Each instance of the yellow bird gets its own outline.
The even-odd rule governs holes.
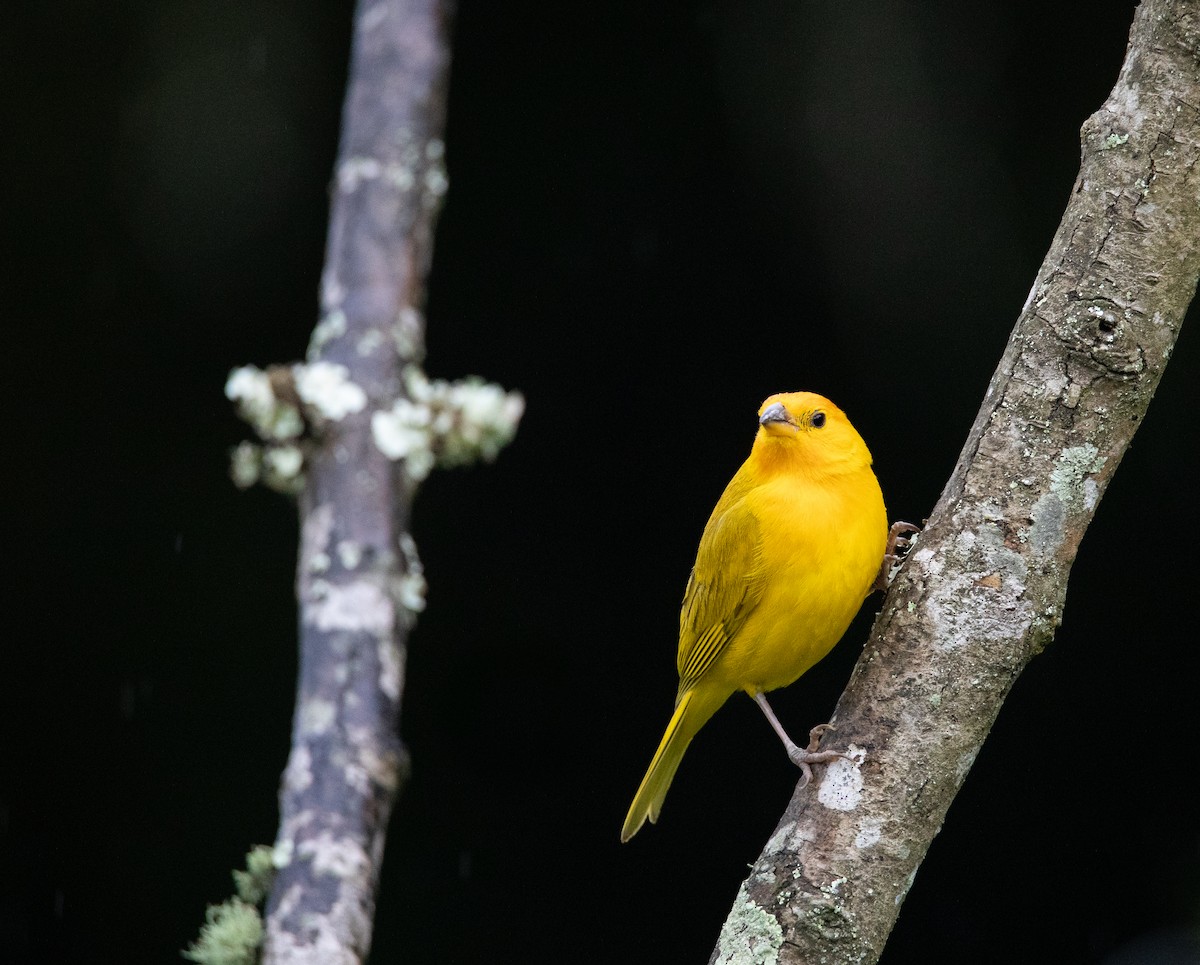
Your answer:
[[[867,446],[841,410],[819,394],[800,392],[771,395],[759,409],[759,427],[750,455],[728,485],[706,524],[681,608],[677,666],[680,679],[673,716],[630,807],[620,838],[627,842],[646,821],[656,822],[670,784],[692,738],[731,694],[742,689],[756,701],[808,783],[812,763],[824,763],[841,755],[814,749],[824,726],[813,729],[808,750],[792,742],[766,701],[765,692],[791,684],[829,652],[844,633],[866,596],[876,587],[885,587],[886,566],[902,533],[916,528],[900,522],[889,532],[885,507]]]

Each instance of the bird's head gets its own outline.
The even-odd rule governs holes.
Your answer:
[[[774,394],[764,401],[759,410],[759,428],[751,455],[765,465],[801,467],[816,473],[854,471],[871,466],[872,460],[869,450],[842,410],[822,396],[808,392]]]

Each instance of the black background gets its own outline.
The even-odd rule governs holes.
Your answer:
[[[672,707],[677,608],[703,521],[752,440],[757,404],[772,391],[812,388],[839,402],[869,442],[892,518],[922,519],[934,505],[1062,212],[1078,165],[1078,128],[1116,81],[1134,4],[1086,3],[616,2],[604,4],[462,2],[456,23],[446,151],[450,177],[428,300],[428,372],[438,378],[478,373],[524,392],[529,406],[516,443],[492,466],[434,474],[420,494],[414,525],[430,585],[428,608],[411,640],[403,728],[415,765],[391,829],[373,962],[704,962],[739,884],[785,804],[797,775],[751,702],[734,698],[693,744],[659,823],[622,847],[618,827]],[[294,511],[286,498],[229,484],[225,451],[246,435],[221,392],[229,368],[301,358],[312,323],[350,29],[349,4],[242,0],[106,4],[7,4],[0,51],[5,110],[2,260],[5,558],[0,767],[0,959],[41,962],[173,962],[251,844],[271,841],[294,686]],[[1155,401],[1080,550],[1060,634],[1017,685],[911,890],[884,963],[1172,961],[1120,956],[1196,922],[1200,843],[1192,781],[1198,663],[1192,621],[1197,389],[1195,333],[1186,328]],[[835,653],[774,703],[794,733],[828,717],[868,629],[876,596]]]

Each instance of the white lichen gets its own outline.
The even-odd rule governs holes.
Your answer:
[[[320,735],[328,732],[333,725],[337,717],[337,706],[331,701],[325,699],[313,697],[303,702],[298,709],[297,717],[300,733],[307,735]]]
[[[254,366],[242,366],[231,371],[225,386],[225,396],[236,404],[240,416],[251,425],[259,436],[266,441],[283,441],[297,438],[303,432],[304,424],[301,415],[295,406],[277,398],[271,386],[270,378],[266,372]]]
[[[358,355],[365,358],[373,353],[385,344],[386,337],[378,328],[372,328],[365,332],[355,345],[355,349]]]
[[[382,635],[378,638],[377,647],[377,656],[379,664],[378,684],[380,691],[393,701],[398,701],[400,697],[404,666],[399,649],[394,639],[387,635]]]
[[[857,808],[862,798],[863,782],[860,766],[865,759],[865,751],[851,743],[845,753],[850,760],[842,758],[836,759],[827,765],[817,795],[818,802],[826,808],[839,811],[851,811]]]
[[[319,358],[321,353],[328,344],[346,333],[347,329],[347,317],[341,309],[331,311],[315,326],[310,339],[306,355],[307,360],[311,363],[315,363]]]
[[[392,460],[404,460],[409,476],[418,481],[425,478],[434,464],[449,467],[471,463],[480,459],[492,461],[512,439],[524,410],[524,400],[520,393],[506,391],[499,386],[474,377],[451,383],[443,380],[430,380],[415,366],[404,372],[408,398],[397,400],[390,409],[375,413],[372,418],[372,431],[377,447]]]
[[[363,389],[349,379],[349,370],[343,365],[322,361],[306,365],[295,365],[292,370],[298,396],[321,417],[331,421],[339,421],[350,414],[360,412],[367,406],[367,396]]]
[[[364,880],[371,866],[370,858],[360,844],[349,836],[337,837],[327,830],[319,834],[302,840],[297,849],[297,857],[311,860],[314,873],[318,875],[327,875],[344,879]]]
[[[427,588],[424,575],[417,573],[405,573],[398,582],[396,595],[398,603],[410,612],[419,613],[425,609],[425,592]]]
[[[432,447],[432,413],[427,405],[412,402],[406,399],[397,399],[390,409],[374,412],[371,422],[372,434],[375,444],[384,455],[393,460],[404,460],[408,476],[417,481],[423,480],[435,464]]]
[[[362,182],[378,179],[382,171],[382,165],[377,159],[361,156],[353,156],[346,159],[338,165],[335,174],[335,179],[341,192],[349,192],[355,190]]]
[[[283,783],[290,790],[294,792],[300,792],[311,786],[313,782],[312,762],[311,753],[305,743],[292,748],[283,776]],[[275,860],[276,867],[281,867],[277,854]]]
[[[363,557],[363,548],[360,543],[349,540],[343,540],[338,542],[336,549],[337,555],[342,567],[347,570],[357,569]]]
[[[281,869],[288,866],[293,858],[295,847],[294,837],[281,838],[275,845],[272,850],[272,863],[276,869]]]
[[[399,542],[405,561],[405,570],[397,584],[397,602],[406,610],[413,614],[422,612],[426,604],[427,584],[423,574],[423,566],[418,555],[415,542],[409,534],[401,534]]]
[[[263,451],[261,446],[248,441],[243,441],[230,452],[230,475],[235,485],[241,489],[247,489],[259,480],[262,470]]]
[[[284,492],[298,492],[303,484],[302,472],[304,459],[302,451],[296,444],[269,446],[264,450],[262,458],[262,481],[271,488]]]
[[[448,189],[449,181],[445,169],[439,164],[432,164],[425,173],[424,180],[424,185],[429,194],[435,198],[445,194]]]
[[[424,327],[422,315],[418,310],[408,304],[399,309],[395,322],[392,327],[392,335],[400,358],[419,361],[421,356],[423,331]]]
[[[382,635],[391,633],[394,625],[395,605],[376,583],[366,579],[357,579],[347,585],[337,585],[321,580],[312,580],[304,612],[304,620],[322,632],[339,631],[363,631]]]
[[[517,426],[524,410],[524,398],[518,393],[504,391],[500,386],[477,379],[471,378],[449,385],[446,391],[446,407],[458,417],[443,436],[439,463],[450,466],[469,463],[481,458],[486,461],[493,461],[501,449],[514,439]]]

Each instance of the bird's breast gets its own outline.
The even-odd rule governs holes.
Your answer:
[[[765,579],[763,597],[730,647],[725,664],[742,689],[770,690],[791,683],[825,655],[843,635],[869,591],[880,566],[886,542],[886,515],[877,481],[868,468],[864,476],[839,480],[837,485],[812,485],[791,480],[761,487],[750,501],[762,533],[761,558]]]

